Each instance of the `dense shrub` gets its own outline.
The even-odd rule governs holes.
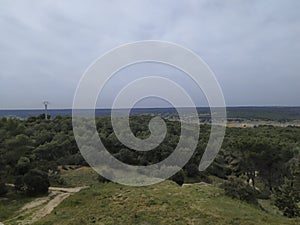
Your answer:
[[[14,184],[15,188],[16,191],[21,193],[25,193],[26,191],[26,187],[23,180],[23,176],[20,175],[16,177],[15,180]]]
[[[24,193],[28,195],[33,195],[46,194],[50,185],[48,174],[44,172],[37,169],[32,169],[27,173],[23,176],[19,176],[16,178],[15,185],[16,190],[20,192]]]
[[[0,183],[0,196],[2,196],[6,194],[7,192],[8,191],[6,186],[5,183]]]
[[[227,196],[245,201],[252,204],[258,205],[258,202],[256,196],[256,191],[242,179],[236,178],[231,177],[230,179],[223,184],[223,187]]]
[[[28,172],[28,171],[30,167],[30,162],[29,158],[25,157],[20,157],[20,158],[17,163],[16,168],[16,173],[19,175],[23,175]]]
[[[188,164],[185,166],[186,172],[188,177],[195,177],[199,175],[199,173],[198,166],[196,164],[192,163],[193,164]]]
[[[285,181],[285,183],[276,189],[273,197],[274,199],[274,203],[278,208],[278,209],[282,211],[284,216],[291,218],[300,216],[300,209],[297,204],[299,201],[299,194],[290,181]]]
[[[184,181],[184,174],[183,170],[181,170],[178,172],[169,179],[173,181],[176,183],[181,186],[183,185]]]
[[[61,174],[55,173],[53,175],[52,173],[49,177],[49,179],[50,183],[54,186],[55,185],[62,185],[66,184],[65,180],[59,175]]]

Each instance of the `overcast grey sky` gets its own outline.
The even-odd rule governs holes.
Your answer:
[[[165,1],[138,0],[134,1],[109,0],[105,1],[92,0],[82,1],[70,0],[32,1],[0,0],[0,109],[9,108],[40,108],[44,99],[50,100],[52,108],[70,108],[75,90],[81,76],[92,61],[112,48],[127,42],[149,39],[169,41],[186,46],[201,56],[215,73],[223,90],[227,105],[300,105],[300,0],[241,0]],[[116,78],[116,89],[120,83]],[[194,99],[198,96],[193,91]]]

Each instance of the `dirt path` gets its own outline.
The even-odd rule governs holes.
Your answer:
[[[209,186],[213,186],[211,184],[204,182],[200,182],[198,183],[184,183],[182,186],[184,187],[198,185]]]
[[[21,225],[27,225],[36,222],[43,217],[51,213],[55,207],[56,207],[64,200],[70,196],[78,192],[83,189],[88,188],[88,185],[83,187],[70,188],[66,188],[50,187],[49,190],[50,194],[48,196],[44,197],[38,198],[31,202],[24,205],[20,210],[18,216],[15,217],[11,219],[4,221],[5,225],[11,223]]]

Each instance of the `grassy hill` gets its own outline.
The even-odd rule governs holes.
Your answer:
[[[259,208],[237,200],[232,199],[224,195],[222,190],[212,186],[195,184],[181,187],[170,181],[166,181],[156,185],[145,187],[130,187],[111,183],[103,184],[95,184],[88,188],[70,197],[63,202],[50,214],[39,221],[34,225],[71,225],[94,224],[117,225],[115,224],[129,225],[138,224],[142,225],[153,224],[157,225],[162,224],[180,224],[184,225],[189,224],[237,224],[245,224],[249,225],[266,224],[270,225],[275,224],[300,224],[300,220],[293,219],[289,219],[264,212]]]

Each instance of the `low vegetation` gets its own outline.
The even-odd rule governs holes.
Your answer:
[[[290,219],[280,216],[275,216],[263,211],[257,206],[227,197],[222,189],[203,184],[198,184],[188,185],[181,187],[171,181],[166,181],[156,185],[144,187],[134,187],[124,186],[112,183],[107,183],[97,184],[70,197],[62,203],[49,215],[39,221],[34,225],[52,225],[57,224],[64,225],[101,224],[110,225],[157,224],[171,224],[182,225],[195,224],[199,225],[203,224],[208,225],[222,224],[269,225],[277,224],[294,225],[299,224],[300,220],[294,219]]]

